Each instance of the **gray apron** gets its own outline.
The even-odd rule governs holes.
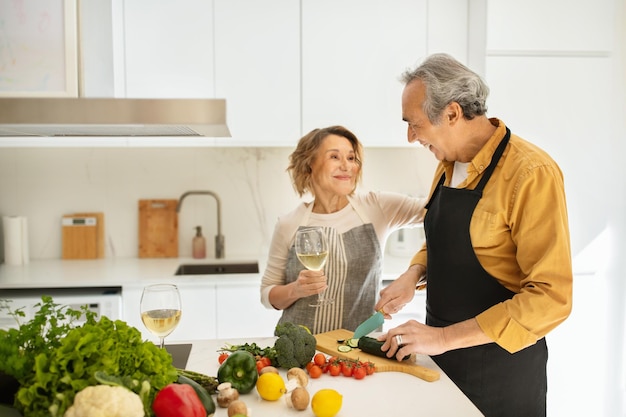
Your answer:
[[[441,177],[438,185],[426,207],[425,228],[428,255],[427,278],[427,325],[443,327],[472,318],[495,304],[512,298],[515,294],[503,286],[481,266],[474,252],[469,231],[472,215],[493,172],[509,140],[510,132],[507,127],[507,133],[492,157],[492,161],[475,189],[457,189],[443,186],[445,174]],[[547,379],[546,375],[547,347],[543,337],[535,344],[512,355],[495,343],[454,350],[432,357],[450,378],[487,417],[538,417],[546,415],[546,403]]]
[[[315,307],[309,306],[316,302],[318,296],[314,295],[299,299],[284,311],[278,323],[290,322],[307,326],[315,334],[322,333],[338,329],[346,329],[352,331],[363,321],[372,315],[380,285],[382,266],[382,252],[373,225],[367,221],[366,216],[354,208],[365,223],[339,235],[333,227],[324,227],[329,246],[329,257],[323,270],[329,283],[325,295],[335,301],[331,304]],[[297,258],[293,244],[289,251],[285,273],[287,284],[295,281],[301,270],[305,269]],[[306,215],[300,227],[306,227],[308,220]]]

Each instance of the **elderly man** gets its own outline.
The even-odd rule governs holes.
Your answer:
[[[486,100],[489,90],[481,77],[448,55],[437,54],[427,58],[419,67],[404,74],[405,86],[402,97],[403,120],[408,123],[408,142],[418,142],[431,151],[440,162],[435,172],[425,219],[426,244],[414,257],[408,270],[382,291],[375,308],[393,314],[414,297],[416,287],[427,291],[427,324],[411,321],[390,330],[382,337],[387,355],[401,357],[412,352],[431,355],[435,361],[486,416],[546,416],[546,379],[547,348],[544,336],[569,316],[572,302],[572,267],[565,193],[562,173],[556,163],[542,150],[512,133],[500,119],[486,117]]]

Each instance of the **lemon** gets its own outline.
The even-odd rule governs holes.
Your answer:
[[[333,417],[341,410],[343,396],[333,389],[322,389],[315,393],[311,401],[311,408],[316,417]]]
[[[279,399],[286,391],[285,383],[283,379],[279,374],[270,372],[260,375],[256,384],[256,388],[261,398],[268,401],[275,401]]]

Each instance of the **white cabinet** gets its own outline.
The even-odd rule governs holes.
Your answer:
[[[573,2],[569,0],[528,0],[521,2],[517,0],[490,0],[487,9],[487,49],[492,52],[517,51],[574,52],[608,51],[612,47],[614,0],[581,0]]]
[[[180,323],[174,331],[166,338],[166,342],[212,339],[216,338],[216,295],[215,284],[198,283],[194,284],[178,284],[182,303],[182,314]],[[144,338],[157,342],[157,338],[144,327],[140,315],[140,303],[143,286],[124,286],[122,291],[123,305],[123,318],[128,324],[137,328],[141,331]]]
[[[398,79],[402,72],[417,63],[427,53],[427,1],[405,0],[388,1],[384,0],[373,0],[369,1],[349,0],[338,2],[331,0],[302,0],[302,114],[303,134],[315,128],[338,124],[343,125],[354,132],[366,146],[407,146],[406,127],[401,118],[401,96],[403,85]]]
[[[255,276],[242,278],[226,276],[218,281],[208,281],[198,276],[198,283],[184,282],[177,283],[181,295],[182,305],[182,318],[176,329],[166,338],[166,342],[212,339],[228,339],[262,337],[271,337],[280,316],[280,311],[266,309],[260,302],[260,277]],[[123,287],[122,293],[123,305],[123,319],[130,325],[139,329],[145,339],[158,341],[144,326],[140,316],[140,303],[143,284],[134,284]]]
[[[299,2],[290,0],[215,0],[215,68],[216,96],[226,98],[228,126],[232,133],[232,138],[217,138],[215,143],[233,146],[256,146],[295,145],[300,137],[300,45]]]
[[[215,98],[214,71],[213,2],[202,0],[186,0],[174,2],[164,1],[146,1],[135,0],[124,2],[124,44],[125,96],[141,98]]]
[[[273,336],[275,327],[281,315],[281,311],[267,309],[260,303],[260,283],[240,283],[233,281],[232,283],[220,284],[217,290],[217,337],[221,339],[228,338],[269,337]]]

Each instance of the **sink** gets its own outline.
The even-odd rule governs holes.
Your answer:
[[[247,262],[243,263],[220,263],[198,264],[183,264],[179,266],[174,275],[204,275],[227,274],[258,273],[259,271],[258,262]]]

